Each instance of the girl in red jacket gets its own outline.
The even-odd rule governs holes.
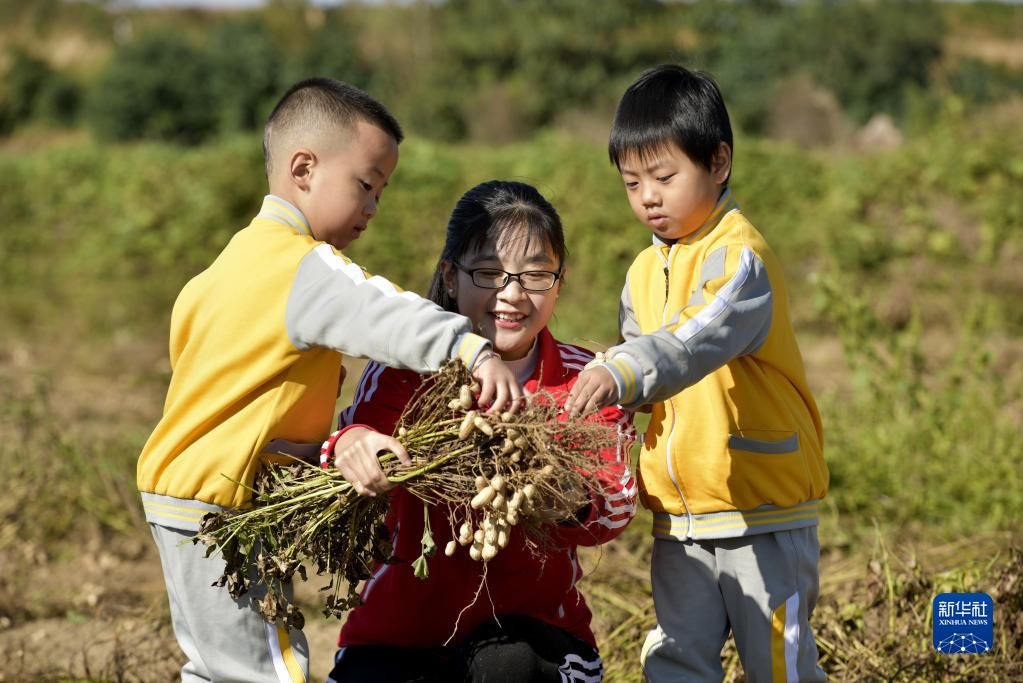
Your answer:
[[[377,567],[361,593],[363,604],[351,611],[342,629],[330,682],[478,681],[497,682],[556,681],[599,682],[603,670],[590,626],[591,614],[576,584],[582,574],[575,547],[599,545],[617,536],[633,517],[636,486],[628,467],[631,419],[617,407],[607,407],[592,418],[618,427],[619,442],[593,455],[604,462],[597,472],[604,491],[553,531],[553,544],[540,557],[526,548],[521,533],[514,534],[508,546],[484,566],[462,550],[449,557],[440,552],[429,559],[429,579],[416,579],[411,565],[421,552],[423,503],[400,487],[393,490],[388,523],[394,547],[392,561]],[[513,181],[487,181],[470,190],[457,202],[448,225],[446,242],[428,296],[442,307],[466,316],[519,378],[527,394],[544,390],[564,400],[592,352],[557,341],[547,329],[563,278],[566,249],[560,219],[554,208],[534,187]],[[364,371],[351,406],[341,414],[337,464],[348,479],[368,495],[383,489],[376,453],[386,449],[404,457],[404,449],[390,436],[404,407],[420,384],[420,375],[371,362]],[[430,509],[435,543],[442,549],[451,538],[446,506]]]

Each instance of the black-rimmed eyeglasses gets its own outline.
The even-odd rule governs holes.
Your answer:
[[[520,286],[527,291],[541,292],[552,289],[560,277],[562,273],[542,270],[536,270],[513,273],[493,268],[484,268],[468,269],[456,263],[457,268],[470,275],[472,281],[475,286],[486,289],[501,289],[507,285],[511,279],[517,280]]]

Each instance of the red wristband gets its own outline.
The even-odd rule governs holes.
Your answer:
[[[321,468],[328,469],[332,463],[333,452],[337,441],[345,430],[340,429],[330,434],[326,441],[323,442],[320,451],[320,464]]]

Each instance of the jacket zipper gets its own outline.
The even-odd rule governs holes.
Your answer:
[[[681,500],[688,523],[686,533],[686,538],[691,538],[692,534],[693,519],[685,496],[677,480],[672,457],[672,442],[676,425],[675,408],[671,398],[664,402],[671,411],[671,425],[666,443],[665,458],[666,471]],[[664,260],[663,270],[665,277],[665,297],[662,309],[662,324],[666,324],[666,317],[670,288],[670,262],[677,245],[673,244],[670,248],[667,256]]]
[[[670,262],[677,245],[673,243],[670,247],[666,256],[659,249],[658,254],[662,260],[663,270],[665,280],[664,301],[662,305],[662,318],[661,325],[667,324],[666,315],[670,290]]]
[[[672,420],[666,444],[665,461],[668,475],[676,490],[682,502],[687,521],[687,526],[685,538],[691,538],[693,530],[693,519],[685,496],[678,482],[674,467],[672,456],[672,442],[676,425],[675,408],[671,399],[665,402],[671,408],[671,418]]]

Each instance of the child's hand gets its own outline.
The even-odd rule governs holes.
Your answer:
[[[572,417],[576,417],[594,412],[618,401],[618,389],[613,377],[609,371],[598,366],[583,371],[579,376],[570,393],[565,405],[565,411]]]
[[[336,443],[334,449],[335,465],[360,495],[373,496],[387,491],[393,487],[382,470],[378,457],[380,452],[391,452],[398,456],[400,462],[408,466],[411,461],[404,447],[394,438],[367,428],[355,427],[343,433]]]
[[[478,402],[481,407],[490,404],[487,413],[497,413],[505,410],[516,411],[521,407],[525,397],[522,388],[519,384],[515,375],[495,352],[488,352],[492,355],[481,356],[474,366],[472,376],[480,383],[481,389]]]

